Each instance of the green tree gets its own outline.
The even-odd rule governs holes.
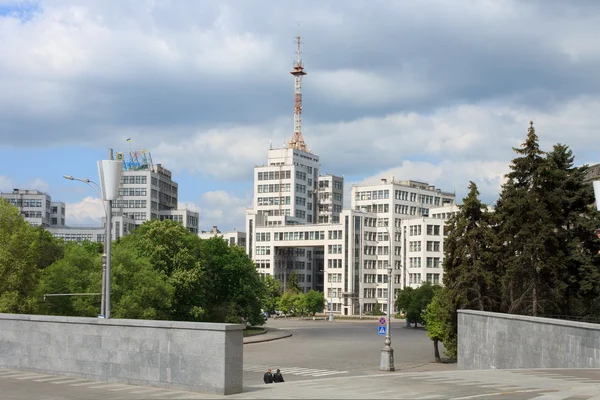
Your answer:
[[[226,320],[232,322],[246,321],[252,325],[259,325],[264,323],[264,316],[261,311],[262,305],[262,300],[265,296],[265,285],[256,270],[256,266],[241,247],[235,246],[229,246],[227,242],[221,238],[216,237],[201,241],[201,259],[203,271],[203,287],[205,295],[208,299],[206,307],[210,312],[210,320],[216,322]]]
[[[274,314],[277,308],[279,300],[281,297],[281,283],[277,280],[271,275],[266,275],[263,279],[264,284],[265,288],[265,294],[262,300],[262,305],[263,309],[271,314]]]
[[[294,294],[294,300],[293,304],[294,310],[295,312],[300,314],[302,317],[308,312],[307,309],[307,301],[306,294],[301,292]]]
[[[308,313],[314,317],[315,314],[322,312],[325,306],[326,300],[323,292],[315,291],[310,289],[305,296],[305,306]]]
[[[440,290],[433,298],[427,307],[423,317],[428,336],[433,340],[435,361],[440,364],[441,360],[438,343],[442,342],[445,340],[448,329],[443,318],[444,306],[440,300]]]
[[[512,162],[496,208],[500,243],[504,244],[497,254],[498,260],[502,261],[505,271],[502,281],[502,311],[536,316],[542,314],[554,314],[561,311],[561,304],[565,302],[565,292],[567,285],[564,281],[566,272],[564,248],[561,242],[565,237],[557,227],[557,219],[563,211],[559,198],[563,191],[558,180],[561,174],[552,156],[546,158],[544,153],[539,147],[538,138],[531,122],[526,140],[521,147],[513,150],[519,155]]]
[[[171,310],[175,289],[167,277],[165,272],[153,268],[148,258],[138,256],[133,248],[123,245],[116,247],[112,255],[111,273],[112,277],[111,284],[111,314],[113,318],[167,320],[171,318]]]
[[[428,305],[431,301],[436,291],[440,287],[437,285],[433,285],[429,282],[424,282],[422,285],[415,289],[411,287],[407,287],[404,289],[399,291],[396,301],[396,308],[399,310],[405,310],[406,314],[406,319],[409,324],[413,323],[415,327],[419,324],[423,324],[424,322],[423,315]]]
[[[198,236],[191,233],[178,222],[169,220],[152,220],[145,223],[119,241],[114,248],[122,247],[134,252],[137,257],[147,259],[154,270],[158,272],[174,290],[173,294],[169,319],[183,321],[224,321],[228,312],[228,302],[221,299],[220,306],[222,312],[217,312],[217,308],[212,273],[220,267],[212,267],[218,260],[226,255],[226,250],[217,254],[218,248],[212,249],[208,244],[207,257],[201,258],[202,244]],[[214,262],[209,253],[215,251]],[[206,269],[210,269],[211,274],[205,274]]]
[[[40,259],[39,246],[36,242],[39,238],[34,228],[29,225],[19,213],[18,209],[0,198],[0,312],[9,313],[29,313],[36,307],[36,299],[32,296],[37,287],[40,271],[37,264]]]
[[[64,257],[65,244],[64,242],[53,237],[52,234],[42,227],[38,226],[34,228],[36,236],[34,243],[35,252],[38,254],[36,264],[39,269],[43,269]]]
[[[563,268],[559,270],[559,280],[564,283],[564,301],[559,303],[561,314],[584,316],[594,314],[593,305],[600,295],[598,282],[600,282],[600,261],[598,253],[600,249],[600,242],[595,233],[595,229],[600,225],[599,214],[593,207],[594,197],[591,185],[584,183],[587,167],[574,167],[574,155],[567,146],[558,143],[547,155],[548,166],[544,171],[544,184],[548,193],[544,198],[546,207],[551,214],[554,222],[554,233],[558,236],[557,249],[562,259]]]
[[[285,316],[289,315],[294,309],[297,294],[293,292],[289,291],[285,291],[279,300],[278,308]]]
[[[445,310],[438,315],[443,315],[446,319],[440,322],[443,327],[447,329],[445,341],[450,342],[456,342],[457,328],[457,309],[473,309],[491,311],[498,311],[500,303],[500,274],[496,257],[498,253],[497,237],[494,231],[494,224],[493,215],[487,211],[487,207],[479,200],[479,193],[475,183],[470,182],[468,195],[464,198],[458,212],[447,222],[446,227],[447,236],[444,243],[444,249],[445,255],[443,265],[444,272],[443,281],[445,289],[446,299],[440,306]],[[453,351],[454,347],[450,345],[447,349],[447,353]],[[456,357],[451,352],[450,357]]]
[[[100,255],[90,246],[81,245],[73,242],[65,244],[64,257],[54,263],[43,270],[36,293],[36,298],[44,300],[39,305],[37,312],[44,314],[89,317],[96,317],[100,312],[101,295],[88,295],[101,292],[101,264]],[[68,296],[44,296],[48,294],[65,294]],[[73,296],[73,294],[89,294],[82,296]]]

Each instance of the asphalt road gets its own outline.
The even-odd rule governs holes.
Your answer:
[[[381,349],[383,348],[384,336],[377,334],[377,320],[359,321],[336,321],[285,319],[269,319],[266,326],[286,330],[293,333],[292,337],[270,342],[248,344],[244,346],[244,384],[251,385],[261,381],[266,368],[280,368],[286,381],[290,381],[359,375],[368,375],[379,371]],[[404,322],[392,322],[391,328],[392,347],[394,351],[396,370],[410,370],[434,362],[433,342],[428,338],[424,329],[406,328]],[[445,369],[454,369],[455,365],[448,365]],[[441,353],[444,347],[440,346]]]

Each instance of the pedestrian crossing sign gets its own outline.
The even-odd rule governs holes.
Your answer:
[[[387,331],[386,333],[386,326],[378,326],[378,334],[381,335],[386,335]]]

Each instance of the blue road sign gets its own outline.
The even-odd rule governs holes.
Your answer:
[[[378,326],[378,334],[381,335],[386,335],[386,326]]]

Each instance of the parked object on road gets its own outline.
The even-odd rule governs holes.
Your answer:
[[[273,381],[274,383],[285,382],[279,368],[276,372],[277,373],[273,374]]]
[[[263,379],[265,384],[269,384],[274,382],[270,367],[265,374]]]

